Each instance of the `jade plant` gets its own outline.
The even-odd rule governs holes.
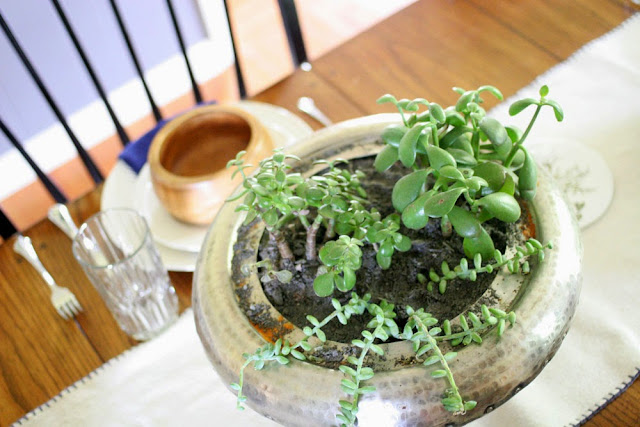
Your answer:
[[[300,159],[279,150],[261,162],[254,175],[246,176],[242,151],[227,164],[243,177],[242,190],[229,200],[243,199],[237,210],[246,212],[245,225],[259,219],[280,253],[281,263],[277,267],[274,260],[262,260],[242,267],[243,274],[262,269],[262,282],[291,280],[296,260],[283,232],[286,227],[297,224],[305,230],[305,259],[311,263],[319,263],[312,287],[319,297],[330,297],[336,292],[351,292],[351,297],[346,304],[332,297],[333,312],[321,320],[309,315],[304,338],[295,343],[279,339],[247,354],[237,382],[231,385],[238,393],[238,408],[242,409],[244,369],[252,364],[257,371],[271,361],[288,365],[290,357],[306,361],[312,348],[309,338],[314,337],[323,343],[328,339],[322,328],[335,318],[345,326],[351,317],[367,314],[371,317],[360,337],[351,342],[357,353],[346,358],[340,369],[346,375],[340,386],[346,397],[338,402],[337,420],[340,425],[353,426],[357,423],[358,403],[362,395],[376,391],[368,382],[376,373],[364,362],[370,355],[385,356],[381,344],[391,339],[413,342],[416,360],[429,367],[436,366],[429,375],[446,380],[441,403],[447,411],[463,413],[476,407],[476,402],[464,399],[449,366],[457,356],[455,352],[443,353],[438,344],[446,341],[452,346],[480,344],[492,330],[499,337],[516,321],[515,313],[484,306],[479,313],[469,312],[441,322],[430,314],[427,307],[400,307],[408,317],[403,326],[396,323],[397,307],[383,299],[374,302],[370,295],[359,296],[353,291],[362,262],[364,246],[371,246],[380,269],[389,269],[396,251],[405,252],[413,248],[406,229],[418,230],[437,220],[445,239],[456,233],[462,240],[464,255],[454,267],[446,263],[417,275],[415,284],[444,294],[450,281],[456,279],[475,281],[478,275],[501,270],[515,274],[528,274],[531,268],[529,260],[533,256],[541,263],[552,242],[544,244],[532,238],[508,253],[497,250],[486,225],[488,221],[510,223],[518,221],[521,215],[520,200],[531,200],[535,197],[537,174],[535,162],[523,144],[543,107],[551,107],[558,122],[564,118],[559,103],[547,98],[548,86],[541,86],[538,99],[528,98],[514,102],[508,112],[513,116],[534,105],[535,110],[525,131],[501,123],[485,114],[482,96],[488,94],[502,101],[502,94],[494,86],[483,86],[475,90],[454,89],[460,96],[455,105],[446,108],[422,98],[397,100],[393,95],[383,95],[377,103],[393,105],[400,113],[401,123],[389,126],[381,135],[384,146],[375,159],[374,166],[381,173],[398,163],[405,174],[395,183],[390,200],[395,212],[384,217],[368,204],[366,192],[361,185],[365,175],[359,171],[351,172],[342,166],[345,160],[315,162],[326,166],[323,172],[307,178],[293,171],[290,163]]]

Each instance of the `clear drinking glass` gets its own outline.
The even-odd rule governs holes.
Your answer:
[[[178,300],[151,236],[147,222],[136,211],[129,209],[110,209],[98,213],[87,220],[80,228],[72,244],[73,253],[94,286],[100,294],[121,328],[129,335],[138,340],[148,340],[162,331],[178,318]]]

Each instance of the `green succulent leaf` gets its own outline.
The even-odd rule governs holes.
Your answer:
[[[426,192],[421,195],[414,201],[407,206],[402,212],[402,221],[404,225],[411,229],[420,229],[426,226],[429,220],[429,216],[425,212],[425,202],[431,197],[432,193],[430,192]]]
[[[388,169],[398,160],[399,156],[397,148],[391,145],[386,145],[382,150],[376,157],[374,162],[374,166],[377,171],[382,172]]]
[[[522,146],[521,150],[525,151],[525,160],[523,166],[519,169],[518,174],[519,179],[518,188],[521,197],[526,200],[531,200],[535,197],[537,182],[537,167],[531,155]]]
[[[479,124],[480,129],[482,130],[491,142],[495,150],[500,156],[505,157],[508,155],[511,149],[512,145],[511,141],[504,126],[496,119],[489,117],[484,117]]]
[[[458,165],[462,166],[472,167],[477,165],[477,161],[473,154],[465,150],[456,148],[451,147],[446,149],[447,152],[452,155]]]
[[[334,273],[326,273],[320,275],[316,277],[313,284],[314,290],[317,295],[321,297],[325,297],[331,295],[333,291],[334,287]]]
[[[492,216],[504,222],[512,223],[516,221],[520,218],[521,212],[520,206],[513,196],[505,193],[496,192],[483,197],[478,201],[478,205],[483,207],[490,212]]]
[[[548,105],[551,106],[554,110],[554,114],[557,121],[560,122],[564,119],[564,113],[562,108],[556,101],[550,100],[546,100],[544,105]]]
[[[445,123],[447,118],[445,113],[442,107],[436,103],[430,103],[429,106],[429,112],[434,119],[439,123]]]
[[[488,186],[484,187],[492,192],[499,191],[505,182],[507,171],[501,164],[492,162],[486,162],[480,164],[474,168],[474,176],[482,178],[487,182]]]
[[[509,113],[512,117],[516,115],[531,105],[537,105],[538,103],[539,102],[535,99],[531,98],[526,98],[514,102],[509,108]]]
[[[391,103],[397,104],[398,101],[396,99],[393,95],[389,94],[386,94],[377,99],[376,103],[378,104]]]
[[[430,166],[437,170],[446,165],[457,167],[456,161],[452,155],[448,152],[442,148],[431,145],[427,147],[427,152],[429,160]]]
[[[425,214],[431,217],[441,217],[449,213],[459,197],[463,193],[464,189],[462,188],[456,188],[440,193],[436,193],[425,202],[424,209]]]
[[[468,258],[473,258],[476,254],[480,254],[483,259],[492,259],[494,254],[495,248],[491,238],[484,228],[480,227],[480,231],[479,235],[472,237],[465,237],[463,241],[463,246],[465,254]]]
[[[399,158],[402,163],[405,167],[411,167],[415,163],[416,155],[416,147],[418,139],[421,133],[425,126],[424,125],[420,125],[412,128],[403,136],[399,144],[398,149]]]
[[[400,142],[409,129],[403,125],[390,125],[383,131],[382,136],[383,141],[387,144],[397,148],[399,146]]]
[[[480,235],[482,231],[482,228],[480,223],[476,217],[468,211],[460,207],[454,206],[449,213],[448,217],[452,224],[457,234],[466,238],[472,238]]]
[[[429,171],[426,169],[421,169],[403,177],[399,180],[398,180],[393,189],[392,194],[392,203],[395,209],[400,212],[403,212],[406,207],[415,200],[421,192],[426,181]]]
[[[388,269],[390,266],[392,257],[391,259],[390,255],[389,257],[385,256],[380,252],[379,251],[376,255],[376,260],[379,266],[384,270]]]

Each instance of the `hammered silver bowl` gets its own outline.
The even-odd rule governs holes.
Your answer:
[[[433,379],[421,364],[406,366],[396,362],[415,358],[411,346],[405,342],[382,344],[386,358],[375,363],[376,375],[366,383],[375,386],[376,392],[361,397],[358,416],[359,426],[378,425],[395,426],[462,425],[491,411],[514,395],[534,379],[554,355],[567,332],[577,304],[581,285],[582,249],[576,221],[560,192],[544,174],[539,175],[537,196],[528,206],[537,239],[543,242],[551,241],[553,245],[544,262],[535,265],[531,273],[525,276],[499,273],[485,294],[468,308],[478,313],[480,304],[518,312],[518,322],[501,337],[487,336],[483,344],[456,348],[457,356],[450,366],[464,399],[477,401],[477,407],[465,414],[453,414],[445,410],[440,402],[448,385],[444,379]],[[242,356],[280,337],[295,342],[304,336],[300,328],[287,321],[268,301],[256,273],[248,277],[239,274],[241,263],[256,261],[258,244],[265,229],[260,224],[243,231],[241,238],[237,233],[244,218],[234,211],[239,201],[224,204],[211,227],[202,247],[193,281],[193,305],[198,333],[211,363],[226,384],[235,383],[244,360]],[[343,375],[338,369],[293,360],[287,365],[271,364],[261,371],[245,370],[244,391],[249,406],[266,417],[287,426],[324,426],[337,424],[338,401],[347,397],[339,388]],[[382,148],[380,136],[386,126],[398,121],[398,115],[381,114],[343,122],[320,131],[287,150],[303,159],[303,174],[310,175],[322,167],[311,165],[314,159],[355,158],[375,154]],[[328,341],[325,346],[340,350],[349,344]],[[320,347],[320,341],[311,343]]]

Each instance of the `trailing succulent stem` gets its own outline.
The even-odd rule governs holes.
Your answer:
[[[528,258],[532,256],[537,256],[539,261],[544,260],[545,254],[545,249],[552,249],[553,245],[550,242],[545,245],[541,244],[538,240],[531,238],[521,247],[516,247],[512,255],[508,256],[496,249],[491,261],[482,266],[483,259],[481,254],[475,254],[472,267],[466,258],[462,258],[457,266],[451,269],[447,262],[443,261],[439,275],[434,268],[430,268],[428,279],[421,273],[418,277],[418,281],[423,284],[427,282],[427,288],[430,292],[437,283],[440,294],[445,293],[448,281],[458,278],[474,281],[476,281],[478,274],[487,273],[491,273],[504,266],[513,274],[523,272],[521,273],[526,274],[530,272],[530,266]]]
[[[395,321],[396,315],[395,306],[383,300],[378,304],[372,303],[368,294],[361,298],[353,292],[352,297],[343,307],[338,300],[332,299],[334,311],[320,321],[312,316],[307,316],[310,325],[303,328],[305,337],[294,344],[280,338],[274,343],[268,343],[251,354],[244,353],[245,361],[240,370],[238,382],[230,385],[237,393],[237,407],[244,410],[242,403],[247,399],[243,393],[245,369],[253,363],[255,371],[263,369],[267,362],[274,361],[282,365],[288,364],[291,357],[303,361],[308,359],[304,352],[310,352],[314,348],[309,342],[310,337],[316,337],[322,344],[328,339],[321,329],[336,317],[341,324],[346,324],[352,315],[362,315],[366,310],[372,317],[362,334],[362,338],[352,340],[352,345],[360,350],[358,356],[352,355],[347,357],[347,364],[341,365],[339,369],[346,375],[340,384],[342,391],[351,398],[338,401],[340,412],[335,416],[342,426],[355,426],[357,421],[358,406],[361,395],[376,391],[374,386],[362,384],[374,377],[375,373],[372,368],[365,366],[365,360],[371,352],[380,357],[384,356],[384,349],[378,344],[388,341],[390,337],[412,341],[416,355],[425,367],[440,363],[440,369],[433,370],[430,374],[433,378],[445,378],[449,386],[444,390],[442,403],[446,410],[458,414],[463,414],[476,406],[476,402],[463,400],[449,365],[457,356],[456,352],[441,353],[438,342],[449,341],[453,346],[483,343],[480,334],[494,328],[498,337],[504,333],[507,322],[513,326],[516,318],[514,312],[507,313],[501,310],[482,305],[480,315],[470,312],[460,315],[458,330],[454,332],[450,320],[445,320],[440,327],[438,320],[422,309],[416,310],[409,306],[405,307],[409,318],[402,333]]]

